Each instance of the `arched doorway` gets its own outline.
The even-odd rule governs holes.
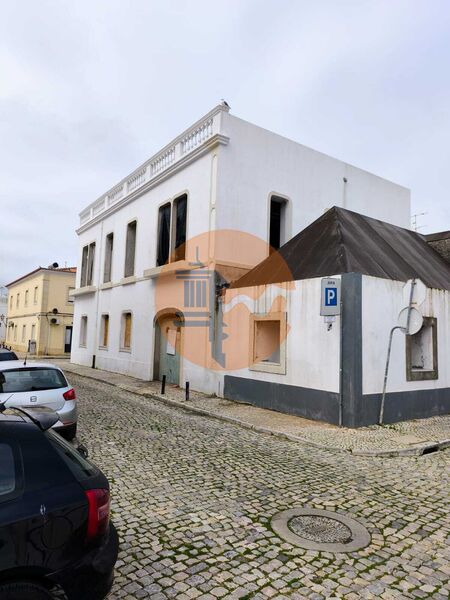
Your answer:
[[[155,335],[154,358],[154,380],[162,380],[163,375],[166,375],[166,382],[173,384],[180,385],[181,363],[182,331],[182,326],[184,319],[182,312],[173,309],[165,309],[157,314],[154,321]]]

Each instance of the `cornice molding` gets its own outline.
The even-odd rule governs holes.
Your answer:
[[[219,133],[211,137],[202,144],[188,154],[185,155],[172,165],[143,185],[100,213],[85,224],[78,228],[75,232],[79,235],[87,230],[107,217],[146,193],[184,168],[219,145],[227,145],[229,142],[229,137]]]

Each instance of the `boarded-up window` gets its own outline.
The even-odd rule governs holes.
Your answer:
[[[169,259],[170,237],[171,204],[169,203],[159,208],[158,231],[157,265],[160,266],[167,264]]]
[[[31,331],[31,340],[35,340],[36,338],[36,325],[34,324],[32,324]]]
[[[113,247],[114,235],[115,234],[111,233],[106,236],[105,245],[105,256],[104,267],[103,282],[106,283],[111,281],[112,275],[112,263]]]
[[[93,277],[94,264],[95,252],[95,242],[88,245],[83,247],[82,256],[80,287],[88,286],[92,285]]]
[[[123,313],[123,324],[122,328],[123,332],[122,343],[122,349],[131,349],[132,321],[132,315],[129,311],[125,313]]]
[[[38,289],[37,285],[34,289],[34,298],[33,300],[34,304],[37,304],[38,300]]]
[[[24,342],[25,342],[26,338],[26,325],[23,325],[22,328],[22,336],[21,341]]]
[[[101,347],[107,347],[108,345],[109,333],[109,315],[107,314],[103,314],[101,320],[101,338],[100,343]]]
[[[127,227],[126,246],[125,267],[124,272],[124,276],[127,277],[134,275],[135,265],[135,257],[136,235],[137,225],[136,221],[130,222]]]
[[[80,326],[80,338],[79,345],[82,347],[86,347],[87,343],[87,332],[88,318],[87,316],[83,316],[81,317]]]
[[[258,321],[255,321],[254,342],[254,362],[268,362],[278,364],[280,364],[280,334],[281,322],[278,320],[262,320]]]
[[[174,260],[183,260],[185,256],[186,228],[187,204],[187,195],[185,194],[175,200],[173,205],[175,230],[174,235]]]

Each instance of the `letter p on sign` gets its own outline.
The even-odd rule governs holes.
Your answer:
[[[337,292],[336,288],[328,288],[327,286],[326,291],[325,306],[336,306],[337,304]]]

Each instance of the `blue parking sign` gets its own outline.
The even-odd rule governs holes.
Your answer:
[[[341,282],[340,278],[323,278],[321,282],[321,299],[320,314],[324,316],[334,316],[340,314],[340,292]]]

